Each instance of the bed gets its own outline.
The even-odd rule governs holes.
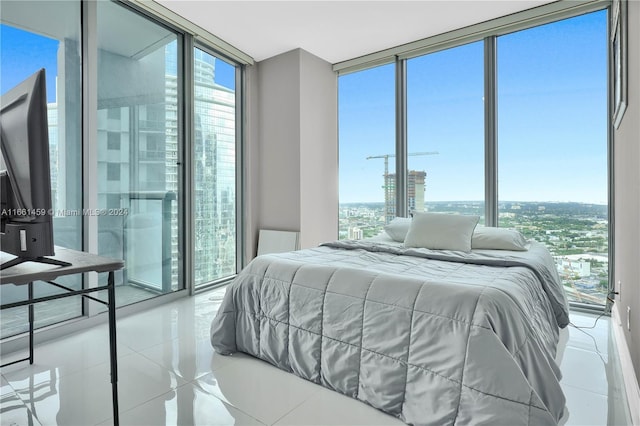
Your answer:
[[[364,402],[409,424],[422,425],[557,425],[564,414],[565,398],[559,384],[561,376],[556,360],[560,330],[568,324],[568,306],[552,257],[543,245],[530,241],[522,251],[483,249],[459,250],[412,247],[387,236],[371,240],[330,242],[315,248],[256,257],[236,278],[227,291],[221,306],[211,325],[211,342],[216,352],[225,355],[240,351],[259,358],[303,378]]]

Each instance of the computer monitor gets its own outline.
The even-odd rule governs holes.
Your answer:
[[[51,188],[45,71],[43,68],[1,96],[0,105],[0,203],[1,222],[0,229],[0,250],[17,257],[2,264],[0,270],[27,261],[31,261],[64,266],[69,264],[44,256],[54,256],[53,223]]]

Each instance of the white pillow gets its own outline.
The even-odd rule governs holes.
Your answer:
[[[436,213],[415,213],[410,227],[404,241],[405,247],[417,247],[421,248],[465,251],[467,252],[471,250],[471,240],[473,232],[479,220],[479,216],[475,215],[442,214]]]
[[[384,229],[387,234],[395,241],[400,242],[404,242],[407,233],[411,224],[411,218],[395,217],[389,224],[385,225]]]
[[[472,249],[484,249],[505,250],[524,251],[528,250],[528,242],[520,232],[512,229],[492,227],[484,227],[480,226],[475,229],[472,238]]]

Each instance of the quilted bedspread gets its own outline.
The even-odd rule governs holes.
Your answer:
[[[552,258],[542,245],[534,243],[527,252],[474,251],[470,253],[405,248],[371,242],[342,241],[294,252],[261,256],[253,260],[237,277],[227,290],[224,300],[211,326],[211,342],[217,353],[226,354],[241,351],[267,361],[280,368],[371,405],[412,425],[556,425],[563,414],[565,398],[559,384],[560,372],[554,359],[560,328],[568,324],[567,303]]]

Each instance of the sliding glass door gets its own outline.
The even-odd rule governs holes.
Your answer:
[[[121,306],[180,289],[184,287],[179,279],[181,275],[181,190],[182,186],[180,161],[182,146],[179,129],[180,125],[181,67],[178,52],[179,35],[174,32],[123,6],[113,2],[97,2],[98,44],[97,181],[98,235],[99,254],[125,260],[125,268],[117,274],[117,305]],[[113,28],[126,28],[128,32],[114,31]]]

